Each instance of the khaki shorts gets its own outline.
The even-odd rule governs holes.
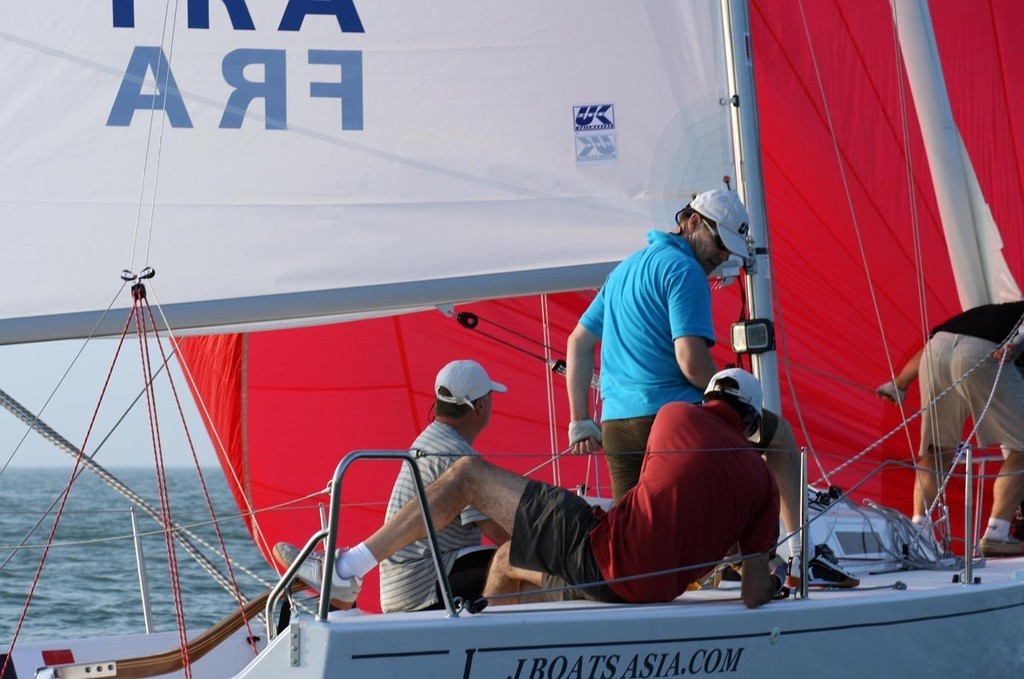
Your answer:
[[[602,436],[606,462],[612,481],[613,498],[616,503],[627,492],[638,483],[644,455],[655,415],[614,420],[607,420],[602,423]],[[773,412],[766,409],[763,413],[757,441],[751,444],[762,453],[770,446],[779,426],[779,416]]]
[[[955,450],[964,435],[964,424],[969,415],[977,425],[977,439],[981,447],[1001,445],[1013,450],[1024,450],[1024,377],[1014,364],[1004,364],[996,385],[996,377],[1000,365],[989,355],[998,346],[991,341],[958,334],[938,332],[927,342],[921,357],[919,376],[922,405],[928,404],[975,365],[981,363],[971,375],[926,410],[923,415],[920,454],[925,454],[931,449],[942,451]]]

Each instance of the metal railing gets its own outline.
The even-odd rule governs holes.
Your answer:
[[[422,477],[411,450],[393,450],[375,451],[363,450],[350,452],[341,461],[335,471],[330,484],[331,498],[328,514],[328,527],[313,534],[271,591],[266,604],[265,614],[268,621],[273,619],[273,612],[282,597],[296,577],[300,568],[321,540],[325,547],[317,616],[316,620],[325,622],[330,610],[330,593],[335,564],[340,513],[342,480],[349,466],[357,460],[400,460],[409,465],[412,473],[416,494],[419,502],[439,586],[445,608],[449,616],[458,617],[458,612],[441,556],[436,533],[431,517]],[[274,639],[277,631],[271,628],[268,632],[269,639]]]

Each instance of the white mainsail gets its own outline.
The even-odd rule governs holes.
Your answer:
[[[108,306],[129,307],[127,293],[115,300],[122,270],[157,269],[150,287],[176,330],[322,322],[347,314],[378,313],[448,302],[598,286],[611,265],[633,249],[656,220],[663,225],[687,193],[719,185],[732,166],[724,58],[719,2],[562,2],[524,0],[495,11],[489,4],[462,0],[440,12],[428,4],[380,5],[352,0],[328,3],[284,2],[172,3],[166,16],[161,4],[132,0],[62,2],[59,9],[33,0],[6,2],[0,37],[0,86],[6,104],[0,110],[0,218],[8,238],[0,258],[0,286],[19,292],[0,303],[0,343],[87,336]],[[124,314],[108,314],[96,333],[119,332]]]

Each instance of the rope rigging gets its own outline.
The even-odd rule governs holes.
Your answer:
[[[131,284],[133,304],[125,323],[96,405],[81,446],[76,447],[5,393],[0,390],[0,404],[55,446],[74,457],[75,464],[65,488],[22,540],[22,546],[55,506],[56,512],[10,645],[13,652],[62,517],[73,485],[83,471],[88,469],[151,517],[162,527],[167,553],[182,660],[185,676],[191,676],[185,622],[177,564],[175,545],[179,544],[223,587],[234,597],[251,638],[252,632],[244,612],[245,602],[235,578],[233,562],[229,557],[210,498],[173,378],[167,375],[194,462],[198,471],[200,484],[219,545],[218,549],[188,529],[175,523],[171,517],[159,423],[156,411],[155,379],[168,363],[169,359],[160,337],[152,310],[148,303],[144,280],[152,279],[156,272],[151,268],[145,268],[138,276],[127,270],[120,275],[123,281]],[[91,454],[86,454],[99,412],[130,327],[134,323],[139,344],[140,360],[143,375],[143,389],[130,406],[129,411],[145,394],[156,470],[160,507],[154,507],[100,466],[93,458],[109,437],[103,439]],[[223,556],[229,576],[224,577],[188,538]],[[150,353],[150,341],[155,341],[160,351],[162,362],[155,371]],[[259,576],[240,566],[241,570],[266,584]],[[124,420],[127,410],[115,424],[114,429]],[[13,553],[0,566],[1,570]],[[4,664],[11,662],[9,654]]]

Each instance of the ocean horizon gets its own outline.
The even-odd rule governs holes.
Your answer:
[[[70,477],[70,468],[38,467],[10,467],[0,477],[0,644],[9,644],[27,604],[27,613],[18,641],[103,636],[146,632],[132,529],[131,502],[87,470],[74,482],[32,596],[28,598],[53,525],[56,508]],[[201,469],[227,552],[233,561],[234,577],[244,595],[251,598],[268,587],[244,572],[244,568],[271,583],[277,576],[257,550],[241,518],[219,467]],[[179,544],[175,551],[187,630],[198,632],[238,609],[234,600]],[[175,630],[176,626],[165,539],[158,523],[141,509],[134,510],[142,548],[152,612],[153,632]],[[219,544],[195,468],[168,467],[166,471],[168,496],[174,521],[214,546]],[[142,467],[120,467],[108,471],[159,510],[155,471]],[[198,550],[226,577],[228,572],[223,556],[197,543]]]

